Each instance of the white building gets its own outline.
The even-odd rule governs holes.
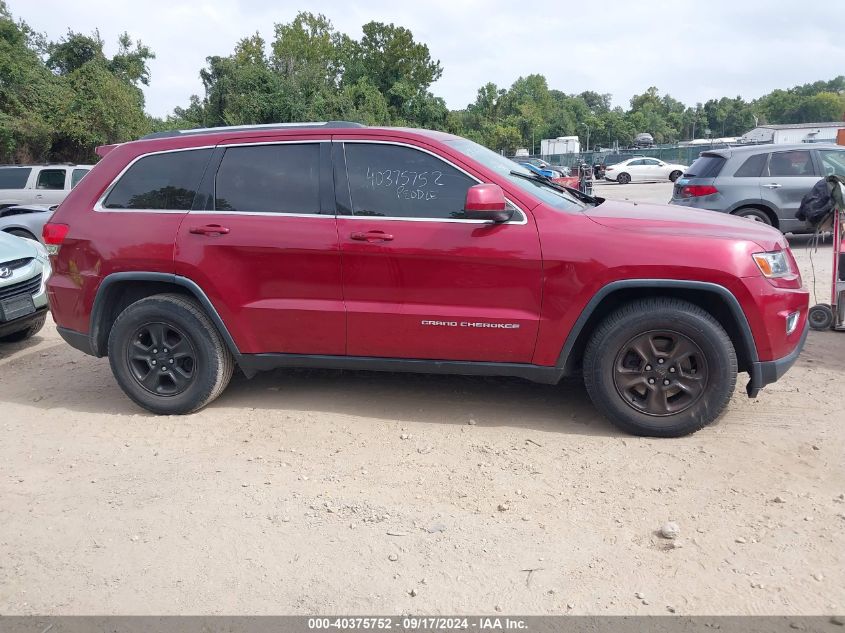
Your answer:
[[[762,125],[755,128],[743,135],[742,142],[773,143],[829,142],[836,143],[837,130],[845,128],[845,122],[827,122],[823,123],[809,123]]]

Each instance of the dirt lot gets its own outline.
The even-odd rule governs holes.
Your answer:
[[[0,614],[322,613],[503,613],[682,614],[817,614],[845,611],[845,406],[845,333],[812,333],[803,357],[783,380],[749,401],[739,388],[722,420],[689,438],[661,441],[624,436],[598,417],[578,382],[552,388],[518,380],[312,371],[275,371],[252,380],[236,379],[225,394],[206,410],[188,417],[154,417],[138,409],[117,389],[106,360],[89,358],[65,345],[50,325],[33,341],[0,349]],[[602,196],[666,201],[669,185],[606,185]],[[830,247],[814,255],[820,294],[829,288]],[[678,522],[682,534],[673,548],[654,532],[667,519]],[[809,276],[809,252],[795,239],[802,270]]]

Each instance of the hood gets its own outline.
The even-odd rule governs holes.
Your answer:
[[[27,258],[34,258],[39,257],[40,252],[35,242],[0,231],[0,267],[4,263],[10,261]]]
[[[763,250],[776,250],[787,246],[785,239],[778,229],[743,218],[738,218],[725,213],[668,205],[607,200],[599,206],[587,209],[585,213],[591,220],[603,226],[635,233],[664,234],[668,236],[694,236],[751,241],[757,243]]]

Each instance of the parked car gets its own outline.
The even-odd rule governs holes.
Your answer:
[[[523,161],[518,161],[522,164],[528,163],[540,169],[556,172],[552,177],[554,178],[570,176],[571,172],[570,168],[566,166],[553,166],[541,159],[537,158],[530,158]]]
[[[669,163],[655,158],[643,157],[637,157],[628,159],[606,167],[603,174],[606,180],[615,181],[622,185],[632,182],[652,182],[669,181],[674,182],[688,167],[684,165]]]
[[[676,180],[670,204],[693,208],[720,211],[773,226],[785,233],[811,231],[806,224],[795,217],[803,197],[821,177],[832,174],[845,176],[845,147],[829,144],[780,144],[733,147],[702,152],[680,179]]]
[[[635,136],[633,143],[633,147],[650,147],[654,145],[654,140],[653,136],[649,133],[640,133]]]
[[[10,206],[35,204],[54,205],[60,204],[67,195],[91,169],[92,165],[49,164],[24,166],[10,165],[0,166],[0,209]]]
[[[43,227],[52,215],[52,213],[58,205],[23,205],[7,207],[0,210],[0,231],[21,237],[33,240],[41,239]]]
[[[529,162],[519,162],[520,165],[526,168],[530,171],[547,178],[555,178],[562,177],[560,173],[551,169],[543,168]]]
[[[0,343],[15,342],[24,340],[39,332],[45,323],[47,312],[47,300],[46,283],[50,275],[50,265],[47,252],[41,243],[0,232]]]
[[[277,367],[309,367],[513,376],[553,385],[566,375],[581,375],[596,407],[624,430],[644,435],[675,436],[693,432],[717,418],[733,394],[738,370],[750,373],[749,397],[780,377],[796,360],[806,336],[808,297],[785,237],[770,227],[718,214],[596,198],[572,193],[472,141],[441,132],[413,129],[375,128],[338,122],[178,131],[114,146],[58,209],[43,231],[55,268],[48,284],[50,304],[61,337],[87,354],[108,357],[118,384],[138,405],[160,414],[188,414],[221,395],[237,365],[246,376]]]

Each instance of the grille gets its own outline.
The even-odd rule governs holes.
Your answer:
[[[0,300],[24,294],[36,294],[41,284],[42,275],[40,274],[34,278],[5,287],[0,287]]]
[[[14,270],[27,266],[35,258],[25,258],[21,259],[14,260],[0,264],[0,267],[7,267]]]

